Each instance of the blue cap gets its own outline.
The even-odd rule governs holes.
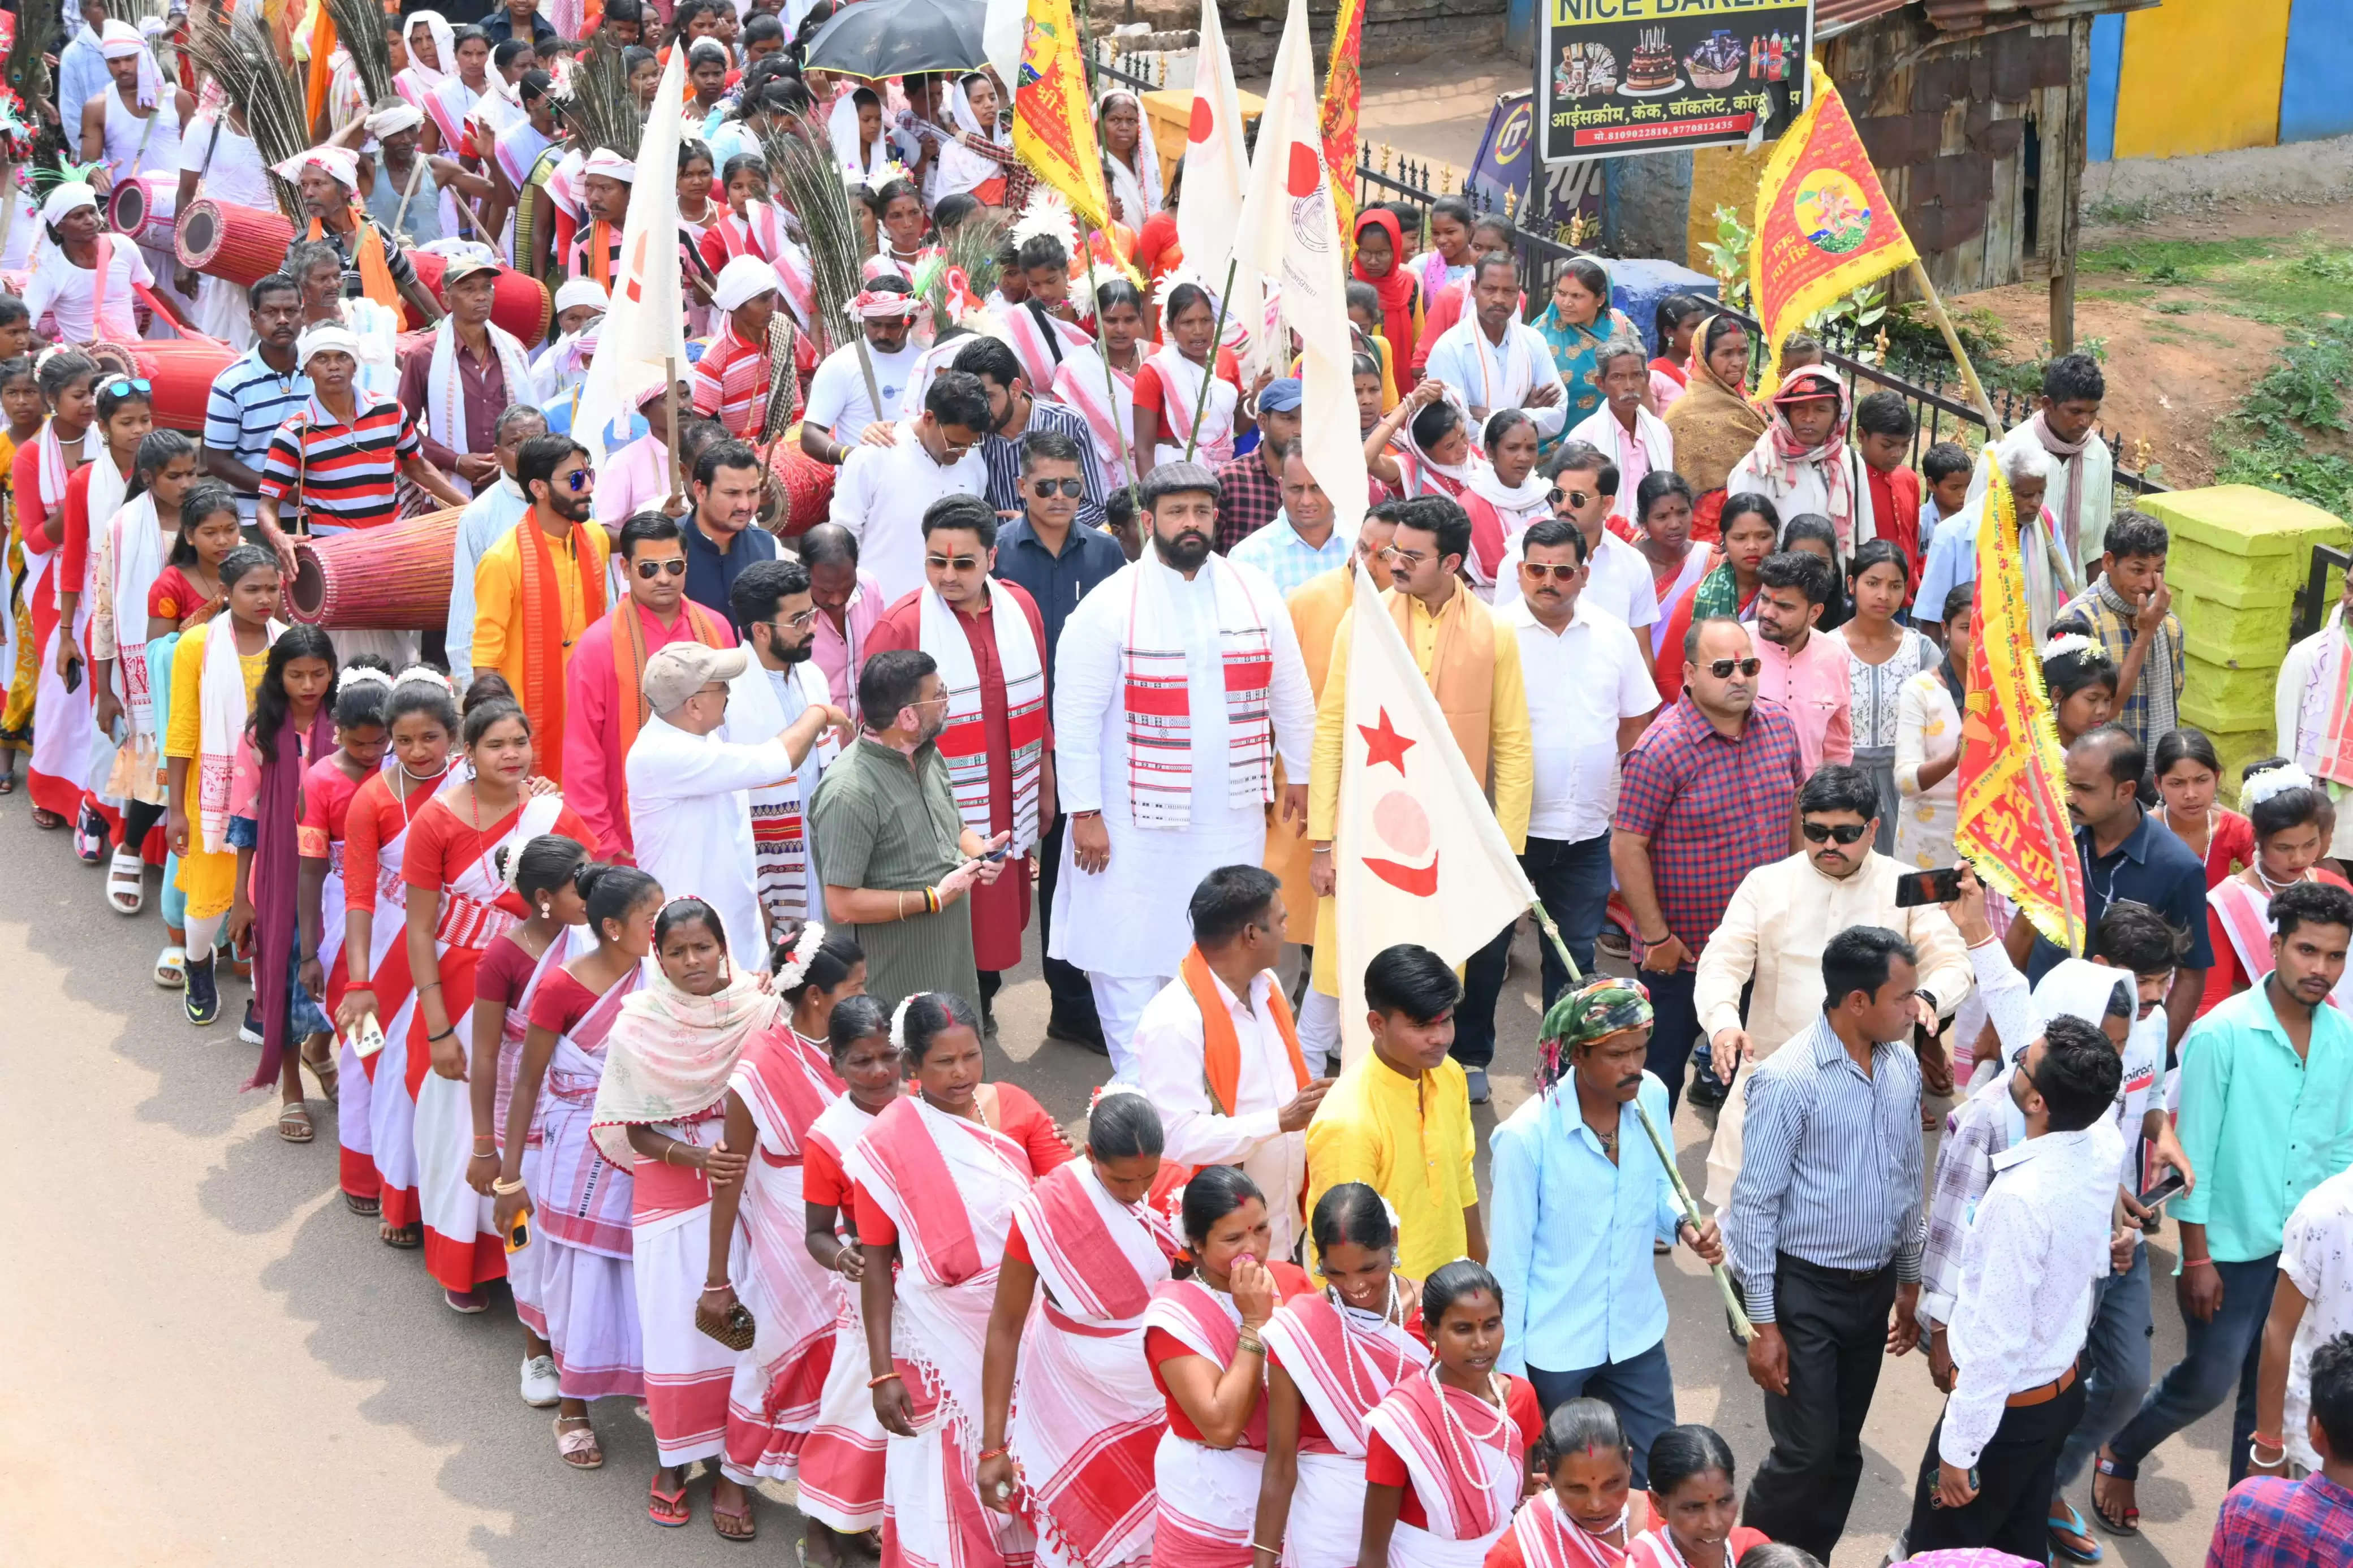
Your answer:
[[[1292,412],[1300,408],[1303,400],[1303,385],[1299,378],[1282,378],[1271,382],[1259,394],[1258,405],[1261,410],[1281,413]]]

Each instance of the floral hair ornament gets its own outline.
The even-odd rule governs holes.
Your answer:
[[[339,673],[333,689],[336,696],[361,686],[382,686],[388,693],[394,683],[394,677],[369,665],[347,668]]]
[[[1647,989],[1637,981],[1605,976],[1562,995],[1546,1013],[1540,1030],[1536,1082],[1540,1092],[1550,1092],[1568,1073],[1577,1047],[1650,1025],[1654,1016]]]
[[[906,1018],[911,1005],[918,997],[929,994],[918,992],[902,998],[894,1009],[891,1018],[889,1038],[893,1048],[902,1054],[906,1049]]]
[[[2318,789],[2316,782],[2300,765],[2291,763],[2255,773],[2247,780],[2242,794],[2242,806],[2248,807],[2264,803],[2291,789]]]
[[[2096,655],[2105,652],[2094,638],[2079,633],[2064,633],[2047,641],[2041,649],[2041,658],[2045,662],[2067,656]]]
[[[396,691],[403,686],[413,685],[427,685],[454,696],[455,689],[446,675],[430,666],[417,664],[406,668],[390,680],[390,689]]]
[[[775,977],[775,988],[779,992],[791,990],[802,984],[809,965],[827,939],[826,927],[819,921],[808,921],[803,927],[788,953],[786,963],[779,967]]]

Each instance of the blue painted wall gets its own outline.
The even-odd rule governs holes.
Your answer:
[[[2087,159],[2094,163],[2113,161],[2117,90],[2121,71],[2126,17],[2113,13],[2093,18],[2087,91],[2086,127]]]
[[[2279,142],[2284,142],[2353,134],[2353,0],[2292,0],[2280,108]]]

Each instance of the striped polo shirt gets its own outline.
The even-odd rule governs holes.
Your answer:
[[[264,362],[258,344],[220,371],[209,391],[202,438],[205,446],[257,472],[262,468],[270,442],[279,426],[308,400],[311,388],[308,376],[298,369],[281,374]],[[241,518],[250,521],[256,509],[253,495],[239,493],[238,503]]]
[[[758,437],[771,389],[771,369],[766,348],[747,342],[727,325],[695,363],[691,374],[692,403],[695,413],[716,418],[733,437],[750,439]]]
[[[354,387],[355,420],[346,426],[313,395],[273,434],[261,471],[261,494],[280,502],[281,518],[297,504],[298,481],[314,534],[387,524],[396,518],[396,489],[400,463],[421,453],[421,440],[411,413],[394,398],[376,396]]]

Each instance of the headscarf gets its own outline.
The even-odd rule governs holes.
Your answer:
[[[1769,422],[1746,398],[1741,387],[1725,382],[1708,364],[1704,353],[1693,353],[1685,392],[1663,416],[1672,437],[1676,468],[1699,494],[1724,489],[1731,472],[1767,433]]]
[[[306,369],[311,358],[322,352],[340,352],[350,355],[356,363],[362,356],[361,344],[357,335],[338,321],[326,321],[307,328],[300,335],[296,343],[298,366]]]
[[[424,118],[422,110],[402,100],[365,116],[364,124],[367,134],[379,142],[388,137],[421,125]]]
[[[1367,226],[1380,227],[1391,243],[1393,264],[1388,276],[1376,278],[1366,270],[1360,253],[1352,259],[1352,277],[1372,286],[1378,293],[1383,313],[1382,332],[1391,344],[1395,363],[1401,368],[1411,363],[1418,327],[1414,321],[1415,284],[1404,263],[1402,232],[1396,216],[1385,208],[1376,207],[1361,213],[1355,226],[1357,236]]]
[[[969,193],[1003,172],[997,162],[957,142],[940,142],[935,168],[934,202],[948,195]],[[967,78],[980,73],[966,72],[952,82],[947,102],[953,126],[963,134],[994,144],[998,141],[993,127],[983,128],[970,106],[963,83]],[[853,111],[852,135],[855,131]]]
[[[41,209],[44,221],[52,226],[58,224],[69,214],[83,207],[98,207],[99,202],[95,189],[82,181],[60,183],[53,188],[44,201]]]
[[[1476,472],[1486,464],[1475,438],[1477,432],[1460,391],[1443,384],[1440,401],[1455,408],[1469,441],[1464,460],[1458,464],[1440,464],[1422,447],[1413,430],[1415,419],[1407,419],[1398,429],[1398,439],[1413,458],[1412,472],[1403,477],[1417,482],[1428,476],[1436,476],[1446,482],[1430,485],[1416,483],[1409,486],[1409,494],[1433,494],[1454,498],[1470,486]]]
[[[1103,149],[1113,184],[1112,193],[1121,200],[1126,223],[1138,228],[1163,207],[1165,197],[1160,163],[1150,116],[1137,95],[1124,89],[1114,88],[1104,92],[1096,105],[1097,144]],[[1111,153],[1103,123],[1114,101],[1123,100],[1134,106],[1139,119],[1139,140],[1135,153],[1137,167],[1132,170],[1116,154]]]
[[[606,289],[593,279],[582,277],[567,279],[558,289],[554,297],[554,312],[559,317],[568,310],[586,305],[603,310],[609,309],[610,298]]]
[[[327,143],[313,147],[273,166],[273,171],[290,184],[297,184],[303,171],[311,166],[320,167],[355,195],[358,190],[357,155],[352,150],[337,144]]]
[[[634,184],[637,178],[635,163],[611,149],[596,148],[588,154],[581,169],[582,176],[597,175],[626,184]]]
[[[1784,377],[1773,397],[1767,429],[1752,448],[1760,471],[1771,475],[1785,495],[1797,487],[1800,468],[1815,467],[1827,496],[1826,512],[1841,541],[1852,540],[1856,502],[1849,481],[1844,446],[1849,413],[1843,389],[1835,375],[1823,366],[1811,365],[1793,371]],[[1787,410],[1789,404],[1825,397],[1835,399],[1839,412],[1832,428],[1820,445],[1810,448],[1800,446],[1792,430]]]
[[[163,74],[145,39],[138,29],[121,20],[110,19],[100,36],[100,47],[104,57],[109,60],[136,57],[139,61],[137,83],[137,100],[141,108],[154,109],[160,101]]]
[[[734,968],[725,987],[708,996],[695,996],[676,986],[655,964],[645,984],[625,1000],[608,1035],[605,1068],[592,1110],[591,1137],[603,1157],[626,1170],[635,1163],[627,1137],[628,1127],[687,1121],[718,1103],[727,1092],[731,1075],[752,1038],[761,1030],[790,1022],[784,1000],[762,989],[754,973]]]
[[[887,182],[892,156],[888,132],[878,135],[871,153],[861,153],[857,108],[854,89],[837,98],[828,116],[828,136],[839,163],[854,181],[873,189]]]
[[[1647,988],[1634,979],[1599,977],[1558,998],[1546,1015],[1540,1029],[1538,1066],[1535,1076],[1539,1092],[1548,1093],[1569,1075],[1576,1047],[1630,1030],[1651,1026],[1654,1015]]]
[[[778,291],[780,284],[774,264],[749,253],[733,258],[719,273],[712,285],[712,302],[721,310],[732,311],[764,293]]]
[[[409,55],[410,68],[429,91],[456,72],[454,29],[438,11],[427,10],[411,13],[403,26],[403,41],[409,39],[420,25],[428,30],[439,65],[436,68],[423,65],[411,47]]]

